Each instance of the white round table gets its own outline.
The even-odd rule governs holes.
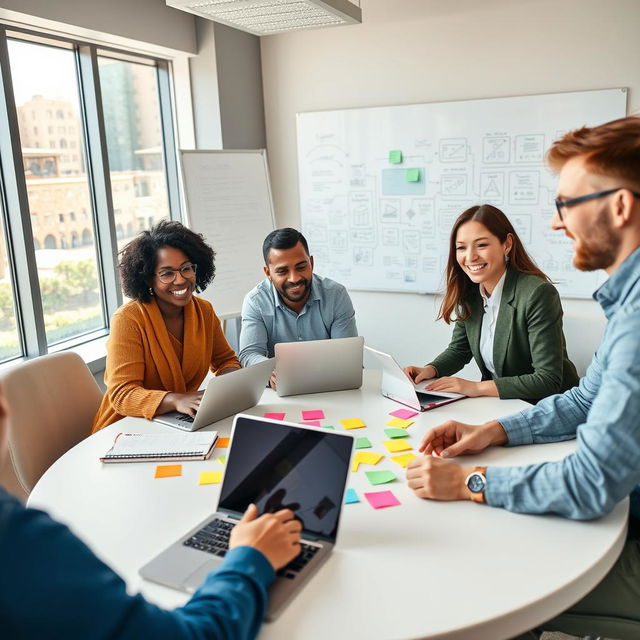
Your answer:
[[[326,419],[321,422],[341,428],[339,419],[362,418],[368,427],[350,432],[355,436],[368,436],[375,451],[386,455],[374,469],[390,469],[398,475],[398,481],[372,488],[364,475],[366,465],[350,475],[348,485],[355,489],[362,502],[344,506],[337,544],[332,555],[275,622],[263,625],[260,638],[277,640],[297,638],[307,640],[441,638],[460,640],[495,640],[512,637],[561,612],[591,590],[611,568],[624,545],[628,505],[625,499],[609,516],[593,522],[575,522],[558,517],[521,515],[469,502],[446,503],[420,500],[405,486],[404,473],[381,445],[389,412],[401,406],[379,395],[379,372],[367,370],[362,390],[280,398],[268,388],[257,406],[245,412],[256,416],[271,411],[286,411],[286,420],[301,422],[301,409],[323,409]],[[126,580],[130,592],[140,591],[150,600],[166,607],[180,606],[189,598],[186,594],[141,580],[137,572],[146,562],[216,509],[220,485],[197,485],[200,472],[225,468],[215,458],[227,450],[217,450],[209,461],[184,462],[182,477],[154,479],[155,463],[100,464],[98,458],[108,450],[118,432],[160,432],[171,428],[138,418],[126,418],[79,443],[48,470],[31,493],[28,506],[44,509],[68,525]],[[529,406],[518,400],[467,399],[417,416],[408,431],[410,443],[417,446],[423,433],[430,427],[452,418],[476,424]],[[477,456],[463,458],[464,465],[520,465],[562,458],[574,449],[574,441],[544,445],[493,448]],[[402,505],[374,511],[364,499],[363,492],[391,489]],[[212,425],[223,435],[230,435],[231,417]]]

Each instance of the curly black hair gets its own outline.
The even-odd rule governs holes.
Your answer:
[[[166,220],[162,220],[150,229],[142,232],[119,252],[119,265],[122,289],[126,296],[144,303],[151,301],[150,284],[155,274],[157,252],[161,247],[169,246],[183,251],[192,263],[197,265],[196,276],[196,292],[200,292],[208,286],[215,276],[214,251],[205,241],[203,236],[194,232],[179,222]]]

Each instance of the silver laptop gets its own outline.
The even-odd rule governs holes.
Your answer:
[[[303,525],[301,554],[277,573],[277,577],[270,588],[267,620],[273,620],[327,558],[335,545],[354,440],[352,435],[312,428],[286,422],[239,414],[234,419],[232,435],[217,511],[140,569],[142,578],[191,593],[200,586],[207,574],[221,563],[228,549],[226,539],[250,503],[255,503],[260,513],[277,511],[282,508],[291,508]]]
[[[465,398],[465,395],[455,393],[426,391],[426,386],[432,381],[424,381],[416,385],[407,377],[400,366],[391,355],[378,351],[367,346],[364,351],[376,361],[376,368],[382,369],[382,379],[381,392],[384,396],[418,411],[427,411],[456,401]]]
[[[275,345],[277,395],[284,396],[354,389],[362,387],[363,354],[364,338],[360,337],[280,343]]]
[[[256,405],[260,399],[275,366],[275,358],[267,360],[248,367],[219,376],[215,376],[209,381],[199,407],[194,417],[175,411],[155,417],[154,421],[188,431],[194,431],[209,425],[217,421]]]

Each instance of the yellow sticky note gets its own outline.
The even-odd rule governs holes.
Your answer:
[[[213,472],[201,472],[199,479],[199,485],[214,484],[220,484],[223,476],[223,472],[219,471],[215,471]]]
[[[411,420],[407,420],[395,417],[390,420],[386,423],[387,426],[403,428],[405,429],[412,425],[415,422]]]
[[[365,464],[374,465],[378,463],[385,455],[364,451],[357,451],[352,460],[352,471],[357,471],[360,464]]]
[[[411,450],[412,446],[404,439],[395,439],[395,440],[382,441],[383,446],[391,453],[393,453]]]
[[[175,465],[157,465],[155,473],[155,478],[163,478],[181,476],[182,474],[182,464],[177,464]]]
[[[350,419],[340,420],[340,424],[341,423],[345,429],[356,429],[366,427],[366,425],[361,419],[357,418],[352,418]]]
[[[389,458],[401,466],[401,467],[406,468],[411,461],[418,456],[412,453],[407,453],[401,455],[395,456],[391,456]]]
[[[216,448],[228,448],[230,439],[229,437],[219,437],[217,441],[216,442]]]

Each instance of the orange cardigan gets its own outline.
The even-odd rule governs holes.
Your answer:
[[[152,419],[167,392],[185,393],[197,390],[204,379],[209,368],[215,373],[228,367],[241,367],[236,355],[226,340],[219,320],[209,302],[195,296],[184,310],[184,332],[182,345],[168,330],[154,298],[148,303],[132,301],[119,308],[112,318],[110,337],[108,342],[105,378],[107,389],[92,426],[92,434],[127,415]]]

